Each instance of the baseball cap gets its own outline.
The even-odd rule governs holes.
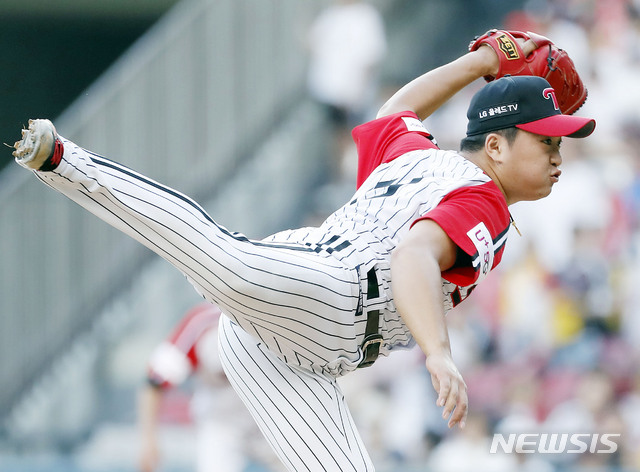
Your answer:
[[[591,134],[595,128],[595,120],[588,118],[562,114],[559,108],[554,89],[550,85],[548,81],[543,78],[535,76],[506,76],[490,82],[477,92],[472,98],[467,114],[468,119],[467,136],[472,136],[515,126],[520,129],[545,136],[565,136],[575,138],[583,138]]]

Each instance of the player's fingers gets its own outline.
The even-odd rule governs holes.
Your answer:
[[[458,402],[459,388],[457,382],[450,383],[449,393],[445,401],[442,415],[444,419],[450,418],[451,415]]]
[[[466,420],[468,412],[468,399],[466,391],[466,388],[461,388],[458,396],[458,400],[455,406],[453,413],[450,418],[448,423],[448,427],[451,428],[458,424],[459,424],[461,428],[464,428],[466,424]]]
[[[521,46],[525,57],[527,56],[536,49],[538,48],[538,44],[531,39],[527,39]]]
[[[438,393],[440,392],[440,383],[436,375],[431,375],[431,379],[434,390]]]
[[[451,387],[451,382],[449,378],[444,378],[439,380],[438,398],[436,404],[441,407],[445,406],[446,403],[450,395]]]

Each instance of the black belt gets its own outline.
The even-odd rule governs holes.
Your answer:
[[[376,309],[367,312],[367,320],[364,339],[361,345],[362,350],[364,355],[362,360],[357,368],[364,368],[372,365],[378,357],[383,338],[379,333],[379,321],[380,311]],[[377,276],[374,267],[367,272],[367,292],[366,296],[368,300],[379,297],[379,292]]]

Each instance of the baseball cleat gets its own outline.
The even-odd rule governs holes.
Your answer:
[[[15,149],[12,153],[17,163],[27,168],[38,170],[50,170],[56,167],[62,154],[61,152],[55,152],[58,144],[61,146],[56,130],[51,121],[44,119],[29,120],[28,128],[22,130],[22,139],[14,144]],[[53,163],[54,158],[54,154],[58,156],[57,162]]]

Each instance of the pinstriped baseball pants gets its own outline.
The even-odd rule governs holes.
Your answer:
[[[356,368],[362,356],[354,322],[361,298],[361,284],[358,271],[323,252],[311,250],[309,245],[286,240],[252,241],[215,223],[200,206],[185,196],[114,162],[91,153],[62,138],[65,149],[61,164],[53,172],[35,172],[39,179],[115,227],[142,243],[179,269],[205,299],[219,305],[227,316],[221,323],[221,356],[230,380],[250,410],[274,450],[290,471],[374,471],[334,376]]]
[[[327,374],[315,373],[303,368],[287,364],[228,318],[221,317],[219,334],[220,357],[228,378],[254,418],[267,441],[289,471],[319,471],[336,472],[375,471],[335,377]]]

